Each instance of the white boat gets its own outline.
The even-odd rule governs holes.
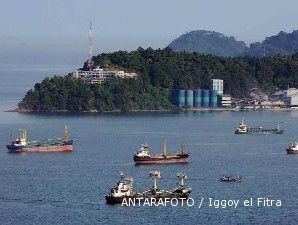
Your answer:
[[[298,143],[296,142],[295,142],[289,146],[286,150],[288,154],[298,154]]]
[[[250,129],[248,125],[244,123],[244,119],[242,117],[242,120],[238,127],[237,128],[236,127],[235,134],[246,134],[250,132]]]

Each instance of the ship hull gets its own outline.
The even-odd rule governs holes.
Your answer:
[[[252,129],[245,132],[242,132],[237,130],[236,129],[235,134],[282,134],[285,132],[282,130],[277,130],[261,129]]]
[[[135,156],[134,159],[135,164],[137,165],[141,165],[158,164],[166,164],[183,163],[188,163],[187,160],[189,155],[187,154],[183,154],[185,155],[177,156],[159,157],[139,157]]]
[[[135,200],[133,199],[137,199],[141,202],[143,202],[147,199],[157,199],[155,200],[164,199],[170,199],[177,198],[179,201],[180,199],[178,198],[183,198],[185,199],[189,198],[189,196],[190,192],[188,193],[183,193],[179,194],[177,193],[167,194],[162,196],[154,195],[147,195],[149,196],[144,195],[141,193],[138,194],[133,196],[128,196],[116,197],[108,195],[105,196],[107,205],[108,204],[120,204],[122,203],[125,198],[128,203],[130,199]]]
[[[7,145],[7,146],[9,153],[25,153],[44,152],[69,152],[73,151],[73,146],[72,141],[70,141],[64,144],[57,145],[41,146],[21,146]]]
[[[298,154],[298,150],[287,149],[286,152],[287,150],[287,154]]]

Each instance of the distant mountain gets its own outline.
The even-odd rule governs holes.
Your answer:
[[[272,56],[279,54],[285,55],[294,54],[298,49],[298,30],[295,30],[291,33],[287,33],[282,31],[277,34],[277,35],[269,37],[266,38],[262,43],[258,42],[251,44],[249,48],[242,54],[244,55],[253,56],[257,57]]]
[[[298,51],[298,30],[294,30],[292,33],[288,33],[281,31],[276,36],[267,37],[264,41],[260,42],[252,43],[248,48],[243,41],[236,41],[234,37],[229,37],[217,32],[211,31],[199,30],[197,31],[192,31],[188,33],[182,35],[178,38],[172,41],[169,45],[169,47],[176,51],[197,52],[199,53],[210,54],[218,56],[227,56],[232,57],[243,56],[260,57],[273,56],[278,54],[287,55],[292,54]]]
[[[247,48],[245,43],[241,41],[237,41],[234,37],[229,37],[217,32],[211,31],[201,30],[196,31],[192,31],[182,35],[176,39],[172,41],[169,45],[170,48],[176,51],[197,52],[206,54],[210,54],[218,56],[226,56],[234,57],[239,55],[243,53]]]

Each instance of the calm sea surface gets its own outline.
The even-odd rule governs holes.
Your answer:
[[[298,112],[242,112],[202,113],[197,112],[177,113],[125,113],[103,114],[35,114],[7,113],[3,111],[12,108],[35,82],[40,81],[46,75],[58,72],[69,72],[69,68],[29,68],[22,70],[0,70],[0,164],[0,224],[130,224],[274,224],[298,224],[298,217],[297,213],[298,199],[297,183],[298,179],[298,156],[285,154],[285,147],[298,136]],[[177,185],[176,172],[184,172],[188,174],[187,184],[193,189],[192,196],[196,205],[192,207],[141,207],[126,207],[106,205],[104,196],[118,180],[120,171],[135,178],[135,189],[140,191],[151,187],[152,183],[149,177],[149,172],[154,169],[161,170],[162,179],[157,184],[164,189]],[[62,135],[64,123],[68,125],[75,144],[75,151],[71,153],[7,154],[5,146],[12,136],[16,136],[18,128],[24,128],[28,130],[30,138],[35,139]],[[168,140],[170,150],[175,151],[182,142],[186,142],[191,156],[189,165],[180,165],[134,166],[132,158],[133,154],[142,143],[148,142],[153,152],[161,152],[164,137]],[[278,122],[285,131],[284,135],[244,136],[232,134],[234,129],[243,116],[253,125],[276,126]],[[208,206],[208,198],[221,199],[240,199],[238,208],[216,208]],[[282,201],[282,207],[257,207],[256,198],[278,199]],[[244,177],[242,183],[221,183],[218,177],[223,174],[239,174]],[[254,205],[250,207],[243,207],[243,200],[253,198]],[[201,209],[197,208],[201,198],[205,199]]]

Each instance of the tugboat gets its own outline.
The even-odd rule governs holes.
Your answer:
[[[177,176],[179,180],[179,186],[173,189],[169,190],[162,190],[157,187],[157,180],[161,178],[160,171],[151,171],[150,176],[153,180],[153,186],[151,189],[141,192],[135,192],[133,189],[133,178],[129,177],[125,177],[121,173],[121,178],[116,187],[112,187],[109,194],[105,196],[106,202],[108,204],[113,204],[122,203],[125,198],[126,200],[133,199],[131,200],[137,199],[142,202],[148,199],[157,199],[155,200],[161,199],[170,198],[168,199],[177,198],[179,201],[179,198],[184,198],[184,199],[188,198],[191,192],[191,188],[187,187],[185,184],[185,180],[188,177],[183,173],[178,173]]]
[[[258,127],[250,127],[246,124],[244,123],[244,119],[242,119],[241,123],[239,125],[235,130],[235,134],[283,134],[284,132],[284,130],[280,129],[279,124],[278,125],[276,129],[267,129],[260,126]]]
[[[296,142],[295,142],[292,144],[286,149],[288,155],[289,154],[298,154],[298,143]]]
[[[242,180],[242,176],[241,178],[238,174],[238,176],[222,176],[220,177],[220,181],[225,182],[241,182]]]
[[[244,123],[244,119],[242,117],[242,120],[238,127],[237,129],[236,127],[235,134],[246,134],[250,132],[250,129],[248,125]]]
[[[149,144],[142,144],[142,145],[138,151],[134,154],[134,161],[136,165],[151,164],[161,164],[180,163],[187,163],[187,158],[189,157],[189,153],[187,153],[185,149],[185,145],[182,145],[181,150],[179,153],[167,154],[167,145],[166,141],[164,141],[163,148],[163,154],[153,155],[150,154]]]
[[[53,139],[47,139],[43,141],[28,141],[27,138],[27,131],[21,129],[19,138],[17,138],[11,141],[11,142],[7,147],[9,153],[13,153],[34,152],[68,152],[73,151],[73,140],[70,140],[69,138],[67,126],[65,126],[65,131],[64,136]]]

